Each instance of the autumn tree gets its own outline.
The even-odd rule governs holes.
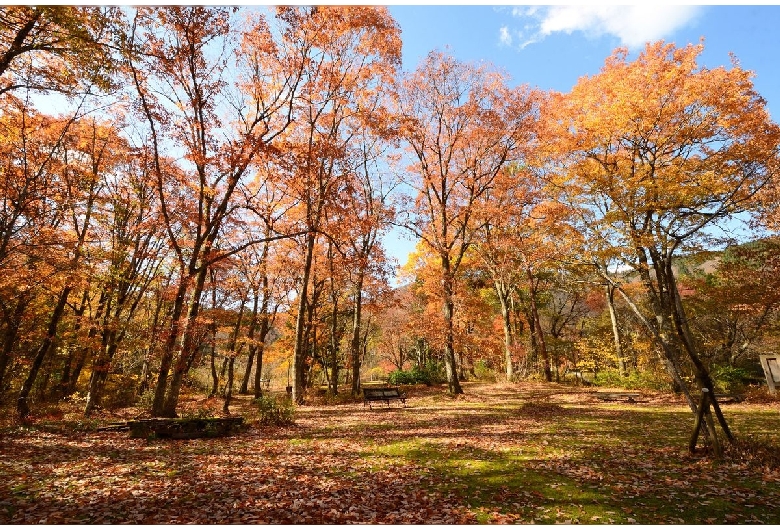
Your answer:
[[[29,397],[43,363],[51,351],[58,336],[58,327],[65,313],[71,293],[86,288],[84,284],[90,271],[81,264],[95,229],[93,218],[98,208],[105,175],[114,170],[117,161],[106,147],[111,135],[110,129],[86,119],[70,126],[70,120],[65,120],[63,138],[54,142],[55,149],[47,155],[55,157],[56,162],[47,161],[39,170],[49,173],[58,195],[53,197],[59,211],[48,215],[41,215],[40,220],[52,230],[48,235],[52,243],[47,250],[46,257],[39,254],[37,258],[49,263],[53,273],[48,279],[49,286],[54,292],[54,303],[43,338],[34,353],[28,374],[24,381],[17,400],[17,411],[24,419],[29,413]]]
[[[251,212],[240,191],[246,184],[258,159],[269,154],[269,143],[289,125],[292,96],[299,82],[300,60],[277,48],[263,15],[250,16],[240,29],[231,9],[197,7],[139,8],[133,18],[132,29],[126,38],[125,57],[136,94],[137,108],[146,125],[143,142],[148,142],[154,154],[153,172],[168,240],[178,262],[179,280],[162,356],[153,405],[154,415],[174,416],[182,380],[196,352],[195,327],[209,267],[220,260],[268,238],[238,242],[222,239],[227,226],[240,221],[240,214]],[[236,67],[230,70],[228,63],[234,59]]]
[[[351,336],[349,343],[352,387],[352,395],[358,395],[360,391],[360,372],[363,349],[363,316],[364,292],[367,281],[386,279],[388,271],[388,259],[379,240],[380,236],[389,225],[394,216],[390,202],[390,194],[395,188],[395,182],[388,177],[388,169],[391,165],[388,155],[389,145],[385,138],[390,134],[383,134],[379,131],[363,130],[353,154],[357,160],[355,175],[355,184],[345,198],[348,205],[347,211],[350,215],[348,222],[349,229],[341,236],[346,240],[347,254],[350,264],[350,279],[352,295],[351,306],[352,315]],[[381,101],[381,96],[377,93],[377,102]]]
[[[306,314],[315,251],[321,234],[327,233],[326,218],[337,219],[336,211],[346,206],[341,204],[340,197],[345,188],[352,185],[361,160],[350,154],[364,129],[380,129],[388,114],[384,107],[375,105],[377,91],[391,85],[400,62],[400,30],[385,8],[369,7],[318,7],[314,8],[280,8],[279,16],[287,25],[280,47],[297,55],[302,71],[301,83],[297,88],[293,110],[295,125],[285,137],[286,159],[286,173],[289,177],[289,195],[296,198],[300,205],[301,230],[306,232],[297,308],[293,364],[293,396],[296,402],[303,403],[307,360],[305,345]]]
[[[40,6],[8,6],[0,8],[0,91],[0,95],[11,94],[22,89],[28,89],[40,92],[56,91],[66,94],[91,91],[93,87],[105,90],[112,85],[115,64],[111,48],[112,40],[122,20],[120,11],[117,7],[71,6],[44,5]]]
[[[90,129],[79,131],[82,141],[91,145],[90,152],[96,152],[94,163],[110,164],[111,171],[104,176],[99,206],[94,215],[95,242],[90,245],[90,253],[93,263],[91,270],[90,295],[97,298],[94,324],[90,326],[87,335],[99,335],[99,343],[93,352],[85,413],[89,414],[100,402],[108,375],[116,355],[131,330],[135,315],[156,275],[160,273],[165,257],[165,241],[160,227],[158,205],[149,173],[150,167],[149,151],[133,150],[114,125],[93,123]],[[66,396],[74,391],[91,341],[70,350],[62,371],[61,392]]]
[[[772,351],[776,340],[778,310],[780,306],[780,244],[776,238],[768,238],[728,247],[721,253],[705,253],[699,257],[692,256],[677,265],[680,270],[680,281],[687,292],[684,297],[691,321],[692,332],[712,363],[721,366],[742,366],[750,359],[755,360],[757,352]]]
[[[402,84],[399,111],[405,118],[403,137],[409,149],[411,164],[408,171],[408,184],[416,195],[410,199],[406,214],[399,222],[424,242],[439,262],[445,344],[445,357],[449,390],[453,393],[463,393],[458,378],[453,331],[454,315],[455,279],[467,251],[487,219],[477,214],[481,202],[495,185],[497,177],[506,163],[522,160],[524,150],[531,139],[535,108],[533,94],[525,88],[507,89],[505,76],[484,65],[464,64],[441,52],[431,52],[415,71],[406,76]]]
[[[550,170],[561,194],[569,204],[580,209],[591,245],[600,251],[592,264],[635,312],[662,351],[670,374],[685,394],[694,412],[697,408],[682,375],[684,358],[692,365],[698,386],[713,392],[712,381],[691,332],[674,269],[675,257],[709,244],[719,225],[755,208],[755,194],[775,177],[780,130],[769,118],[765,101],[753,90],[752,73],[741,69],[735,59],[731,68],[706,68],[696,64],[704,45],[689,45],[681,48],[662,42],[650,44],[631,62],[626,50],[619,49],[607,60],[600,74],[581,78],[574,88],[557,102],[551,120],[551,144],[558,150],[557,166]],[[649,302],[649,312],[643,312],[636,301],[630,300],[618,277],[598,264],[614,259],[639,277]],[[716,403],[715,410],[729,434]]]
[[[483,212],[488,220],[482,227],[481,236],[474,246],[477,265],[490,276],[500,306],[504,331],[505,371],[508,379],[513,378],[512,353],[517,348],[518,332],[512,324],[513,313],[524,312],[529,329],[530,350],[541,360],[543,373],[548,381],[552,379],[552,370],[542,323],[540,305],[545,278],[560,277],[566,261],[574,256],[581,245],[579,235],[571,221],[571,212],[565,207],[549,198],[541,182],[530,167],[508,166],[501,174],[496,186],[489,194],[478,214]],[[549,331],[557,334],[558,326],[552,325]]]

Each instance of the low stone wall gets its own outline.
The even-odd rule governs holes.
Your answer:
[[[129,421],[130,438],[147,438],[151,437],[162,438],[185,439],[228,436],[237,432],[242,428],[244,421],[243,417],[233,417],[229,418],[157,418]]]

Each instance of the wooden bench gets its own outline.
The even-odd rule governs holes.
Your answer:
[[[618,401],[622,402],[635,403],[640,402],[641,393],[623,392],[596,392],[596,397],[604,401]]]
[[[207,437],[219,437],[231,435],[241,429],[244,421],[244,417],[232,417],[228,418],[156,418],[131,421],[127,422],[130,432],[130,438],[145,438],[154,437],[158,438],[189,439]]]
[[[370,410],[373,402],[385,402],[388,408],[391,400],[400,400],[405,408],[406,396],[397,388],[393,387],[385,388],[369,388],[363,387],[364,403],[364,408],[368,403]]]
[[[716,399],[719,404],[736,403],[741,403],[744,399],[744,395],[732,393],[733,394],[720,393],[716,393],[715,396]]]

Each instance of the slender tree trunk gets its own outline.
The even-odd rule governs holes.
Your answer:
[[[294,352],[293,353],[293,376],[292,394],[293,401],[297,404],[303,404],[305,388],[306,352],[304,341],[304,333],[308,292],[308,285],[312,266],[314,245],[315,241],[314,232],[306,234],[306,253],[304,265],[304,270],[298,302],[298,310],[296,320]]]
[[[234,369],[235,359],[240,348],[237,348],[238,337],[240,333],[243,320],[243,315],[246,305],[245,297],[242,294],[242,301],[237,319],[228,346],[228,372],[224,395],[225,401],[224,400],[223,413],[229,413],[229,407],[232,396],[234,380]]]
[[[224,399],[223,412],[229,415],[229,408],[230,402],[232,398],[232,391],[234,380],[234,369],[235,355],[230,355],[228,362],[227,380],[224,395]]]
[[[330,356],[331,374],[329,382],[329,392],[334,396],[338,394],[339,352],[340,335],[338,331],[338,314],[339,306],[338,293],[336,289],[335,278],[335,272],[332,248],[332,244],[329,243],[328,253],[328,257],[330,272],[331,294],[331,300],[332,304],[331,315],[330,344]]]
[[[84,412],[85,416],[89,416],[94,409],[98,406],[107,377],[110,370],[111,362],[118,348],[118,341],[116,337],[116,332],[112,330],[106,338],[99,354],[94,360],[92,372],[90,378],[88,394]]]
[[[464,394],[458,378],[458,372],[454,348],[454,303],[453,280],[450,268],[449,257],[442,255],[441,260],[443,275],[443,292],[444,296],[443,305],[443,310],[445,325],[445,364],[448,383],[448,389],[451,394]]]
[[[514,343],[514,339],[512,331],[511,316],[509,302],[509,295],[508,290],[502,282],[496,280],[495,285],[496,292],[500,302],[501,306],[502,317],[504,332],[505,366],[507,380],[510,381],[514,378],[514,369],[512,359],[512,351]]]
[[[25,294],[20,296],[16,303],[12,315],[6,319],[6,326],[2,346],[0,350],[0,400],[4,393],[5,387],[4,383],[8,367],[12,358],[13,349],[16,344],[24,313],[30,301]]]
[[[211,329],[210,365],[212,380],[212,387],[208,397],[211,398],[217,395],[219,386],[219,378],[217,374],[215,362],[216,358],[216,352],[217,332],[218,332],[216,319],[213,319],[210,325]],[[217,290],[216,273],[212,268],[211,272],[212,292],[211,308],[215,309],[217,305]]]
[[[270,280],[268,275],[267,266],[267,257],[269,245],[266,241],[261,255],[262,263],[262,292],[263,302],[259,309],[261,316],[258,339],[257,343],[253,340],[258,324],[258,299],[259,293],[255,292],[252,316],[249,332],[248,333],[251,351],[250,355],[256,356],[256,364],[254,386],[254,390],[255,398],[259,398],[262,394],[262,381],[263,359],[265,341],[270,328],[271,318],[269,315],[269,308],[271,296]],[[250,369],[248,365],[245,377],[245,381],[241,391],[245,391],[248,383]],[[273,310],[274,318],[279,305],[275,305]]]
[[[72,382],[72,367],[76,351],[86,350],[86,347],[80,346],[68,348],[68,354],[64,363],[56,393],[58,397],[64,397],[72,394],[71,388],[75,389],[75,382]],[[83,292],[81,301],[78,308],[74,310],[74,315],[75,323],[73,329],[73,334],[77,337],[81,329],[83,316],[87,308],[89,296],[89,289],[85,288]],[[101,300],[105,295],[105,289],[101,294]]]
[[[621,344],[620,331],[618,325],[614,301],[614,287],[610,284],[606,284],[606,295],[613,334],[613,340],[618,362],[619,371],[621,376],[628,377],[628,372],[627,366]]]
[[[37,351],[27,377],[18,396],[17,403],[17,412],[22,419],[26,419],[29,415],[30,410],[28,400],[39,371],[56,338],[57,328],[64,313],[68,297],[73,287],[67,286],[61,292],[56,305],[49,322],[46,335]]]
[[[541,326],[540,319],[536,302],[536,287],[534,277],[531,269],[527,267],[526,271],[529,284],[529,297],[532,320],[532,325],[536,331],[537,343],[539,349],[539,353],[542,359],[544,376],[546,381],[552,382],[552,374],[549,356],[547,349],[543,331]]]
[[[181,325],[181,320],[184,309],[186,293],[188,289],[189,277],[181,276],[179,282],[173,308],[171,315],[171,320],[166,339],[162,352],[161,360],[155,390],[152,408],[152,415],[158,417],[162,416],[163,412],[168,381],[168,377],[174,360],[174,353]]]
[[[156,301],[154,315],[152,319],[152,323],[149,336],[149,343],[146,349],[143,362],[141,379],[137,393],[139,396],[146,392],[150,387],[151,365],[152,357],[155,350],[152,345],[153,339],[157,337],[160,317],[164,303],[162,297],[158,296]]]
[[[616,285],[607,273],[598,269],[602,277],[610,283],[618,292],[636,316],[650,333],[656,343],[661,349],[665,365],[669,374],[675,383],[682,391],[691,409],[695,414],[697,410],[697,405],[690,393],[687,386],[680,376],[681,372],[674,345],[670,343],[663,327],[665,323],[663,315],[656,314],[655,318],[651,320],[645,317],[641,311],[623,289]],[[649,292],[650,297],[652,302],[653,296],[653,292]],[[658,299],[655,298],[656,304]]]
[[[170,384],[166,395],[162,413],[162,417],[176,417],[176,409],[183,380],[195,354],[193,345],[196,321],[199,314],[200,304],[200,298],[203,292],[208,268],[204,265],[200,266],[193,291],[186,322],[181,334],[181,347],[178,360],[174,368]]]
[[[720,424],[729,441],[733,442],[734,438],[723,415],[715,396],[714,387],[709,371],[696,352],[695,343],[689,328],[686,314],[679,293],[671,264],[671,259],[669,259],[665,268],[666,272],[666,278],[673,303],[673,317],[676,328],[688,356],[695,368],[697,381],[700,387],[709,390],[709,400]],[[714,423],[710,429],[714,433]],[[710,416],[709,421],[713,422]]]
[[[352,334],[350,344],[350,350],[352,369],[352,377],[351,392],[353,396],[358,397],[361,391],[360,384],[361,354],[360,333],[362,322],[362,288],[364,280],[362,270],[358,275],[355,285],[355,292],[353,306],[353,311]]]
[[[253,341],[256,329],[258,325],[257,319],[258,315],[260,293],[255,288],[253,299],[253,304],[248,326],[247,337],[249,345],[248,350],[248,357],[245,372],[242,379],[242,383],[239,392],[241,395],[248,394],[248,387],[251,374],[257,349],[257,348]]]
[[[212,385],[211,390],[209,394],[209,398],[216,396],[218,392],[219,384],[219,376],[217,372],[216,365],[216,334],[215,332],[213,339],[210,349],[210,367],[212,379]]]
[[[267,306],[265,301],[263,305],[264,309],[261,318],[258,338],[256,366],[254,386],[254,395],[256,399],[262,396],[262,378],[263,358],[265,342],[270,326],[269,317],[267,313]]]

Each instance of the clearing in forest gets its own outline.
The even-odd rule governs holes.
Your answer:
[[[295,427],[260,427],[253,423],[249,399],[240,397],[233,411],[245,413],[251,428],[230,438],[182,440],[131,439],[126,432],[98,432],[94,423],[79,423],[75,414],[53,419],[38,418],[32,427],[5,426],[0,437],[0,523],[399,523],[501,523],[505,522],[654,523],[780,523],[780,470],[776,449],[780,443],[780,402],[754,399],[723,407],[740,446],[728,448],[723,461],[686,453],[694,418],[683,402],[670,395],[644,394],[641,403],[604,402],[590,390],[536,383],[506,384],[464,383],[465,395],[451,397],[444,387],[409,387],[407,405],[363,407],[362,402],[321,403],[298,407]],[[100,422],[116,421],[120,416],[105,413]],[[190,402],[191,407],[204,407],[208,402]]]

